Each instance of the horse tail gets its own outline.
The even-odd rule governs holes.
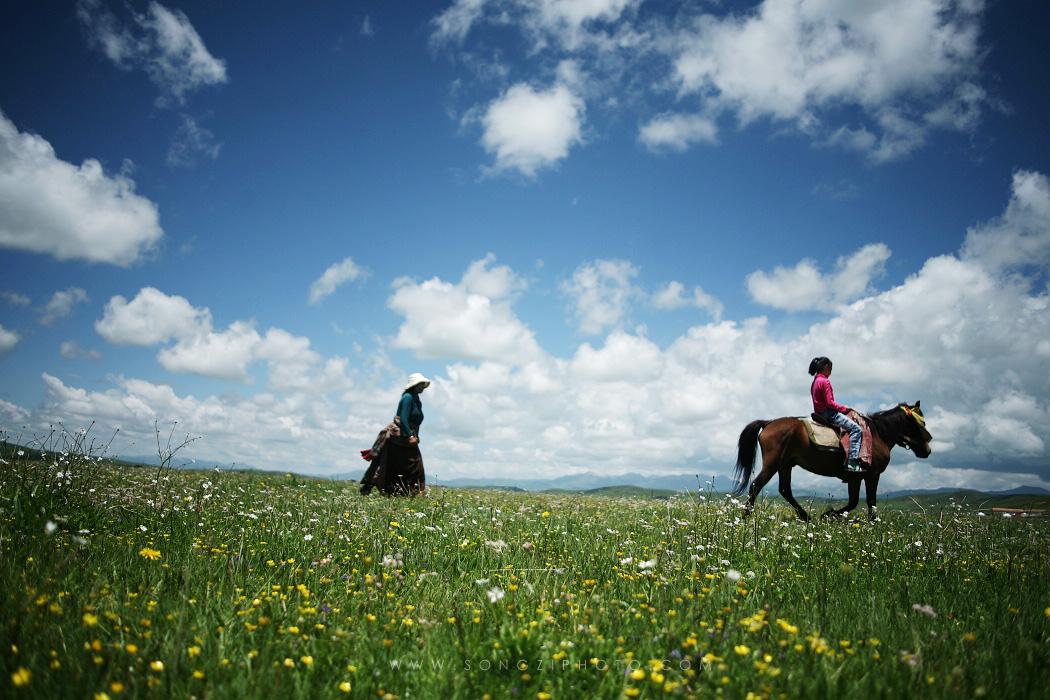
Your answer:
[[[735,476],[738,483],[733,494],[741,494],[747,487],[750,482],[757,452],[759,432],[772,421],[768,420],[754,420],[745,427],[739,436],[738,445],[738,455],[736,463]]]

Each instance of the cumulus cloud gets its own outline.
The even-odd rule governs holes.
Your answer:
[[[50,325],[59,319],[69,315],[76,304],[85,302],[89,299],[86,291],[77,287],[71,287],[65,290],[56,291],[42,311],[40,321],[41,325]]]
[[[467,40],[478,27],[514,28],[522,32],[529,62],[545,71],[555,62],[571,60],[587,78],[572,89],[600,111],[657,105],[655,111],[641,114],[638,140],[652,151],[677,150],[717,143],[720,119],[733,119],[743,127],[767,119],[779,132],[785,125],[817,144],[857,151],[875,164],[900,159],[922,147],[934,130],[974,131],[993,99],[979,83],[984,50],[979,37],[984,3],[949,0],[899,0],[862,4],[840,0],[767,0],[738,11],[722,3],[701,3],[666,16],[638,11],[638,0],[544,0],[456,0],[433,20],[432,43],[457,48],[468,64],[506,60],[496,54],[487,59],[475,53],[492,51],[480,37],[471,45]],[[642,99],[622,98],[642,92]]]
[[[495,256],[490,255],[471,265],[459,283],[454,284],[435,278],[420,282],[402,279],[395,282],[395,290],[387,305],[405,318],[393,342],[394,346],[413,350],[419,357],[482,360],[516,364],[528,362],[540,356],[541,352],[532,331],[516,316],[511,307],[515,291],[524,287],[525,282],[506,266],[492,266]]]
[[[488,105],[480,119],[483,128],[482,145],[495,159],[491,172],[497,173],[509,170],[516,170],[530,178],[540,170],[554,165],[568,155],[570,149],[582,140],[581,125],[584,109],[583,101],[564,84],[557,84],[546,90],[537,90],[526,84],[520,83],[512,86],[503,94]]]
[[[791,311],[814,309],[827,309],[835,305],[852,301],[868,291],[872,280],[883,273],[885,263],[891,253],[886,245],[880,243],[867,245],[847,257],[840,257],[835,264],[835,271],[828,275],[822,274],[814,261],[806,259],[789,268],[777,266],[772,273],[756,271],[748,275],[746,282],[750,294],[756,302],[780,309]]]
[[[5,354],[13,349],[19,342],[21,338],[19,334],[0,325],[0,355]]]
[[[621,323],[627,312],[630,300],[639,293],[632,280],[638,275],[638,269],[627,260],[597,260],[580,265],[574,272],[571,279],[562,284],[562,291],[570,298],[579,331],[588,334],[598,334]]]
[[[326,361],[312,349],[308,338],[293,335],[282,329],[271,328],[261,335],[251,320],[234,321],[224,330],[214,331],[210,309],[195,307],[183,297],[164,293],[152,287],[142,289],[130,302],[120,295],[107,302],[102,318],[95,323],[96,331],[109,342],[122,345],[151,346],[168,343],[157,354],[158,363],[168,371],[247,383],[252,381],[250,369],[254,362],[263,361],[267,365],[269,385],[278,390],[349,386],[345,378],[346,362],[344,358],[331,358]]]
[[[211,54],[188,18],[180,9],[171,10],[156,2],[151,2],[144,14],[133,13],[130,23],[123,23],[98,0],[78,0],[77,14],[88,35],[90,42],[101,51],[118,67],[125,70],[143,70],[162,92],[157,103],[164,106],[174,103],[183,104],[186,94],[205,86],[227,83],[226,63]]]
[[[1050,181],[1045,174],[1022,170],[1013,174],[1011,198],[1004,214],[997,219],[969,229],[963,247],[962,254],[965,259],[976,261],[994,273],[1025,266],[1050,267]]]
[[[358,265],[350,256],[343,260],[328,267],[322,275],[311,284],[309,295],[310,304],[316,304],[331,294],[340,286],[346,282],[364,278],[368,274],[366,270]]]
[[[244,382],[248,380],[247,368],[261,339],[251,323],[235,322],[225,331],[198,333],[181,338],[174,346],[162,349],[156,358],[164,368],[170,371]]]
[[[138,261],[155,246],[163,235],[156,205],[151,201],[135,193],[135,182],[126,174],[107,175],[97,160],[89,159],[77,166],[58,158],[50,143],[40,136],[19,131],[13,122],[0,112],[0,246],[51,255],[61,260],[76,259],[128,266]]]
[[[115,296],[107,303],[102,318],[95,323],[95,330],[110,343],[121,345],[151,346],[176,338],[186,338],[209,332],[211,328],[211,312],[207,309],[196,309],[187,299],[176,295],[170,296],[152,287],[145,287],[129,302],[122,296]]]
[[[884,161],[903,156],[922,144],[929,127],[972,128],[978,118],[985,94],[971,79],[978,71],[981,52],[979,38],[980,3],[959,3],[948,0],[895,0],[871,5],[842,2],[767,0],[748,14],[720,16],[704,14],[678,36],[673,56],[673,74],[680,94],[698,96],[707,106],[733,112],[744,125],[762,117],[795,123],[805,132],[819,131],[820,120],[844,105],[857,106],[868,118],[868,123],[850,131],[837,130],[835,141],[871,153],[873,160]]]
[[[724,309],[723,304],[715,297],[707,293],[699,286],[694,287],[691,295],[686,296],[684,284],[673,280],[652,295],[652,303],[656,308],[664,310],[673,310],[688,306],[706,310],[715,321],[720,320]]]

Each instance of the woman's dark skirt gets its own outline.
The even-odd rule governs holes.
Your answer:
[[[410,444],[405,438],[395,437],[389,439],[372,461],[362,480],[362,493],[368,493],[374,486],[384,495],[416,495],[425,492],[425,473],[423,461],[418,444]]]

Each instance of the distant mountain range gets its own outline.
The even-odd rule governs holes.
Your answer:
[[[694,492],[700,489],[717,493],[729,493],[735,485],[727,475],[681,474],[653,474],[631,473],[605,475],[592,472],[582,472],[548,479],[525,479],[510,477],[482,477],[443,479],[437,474],[427,479],[433,485],[464,488],[490,488],[516,491],[582,493],[616,495],[620,494],[666,496],[676,492]],[[949,494],[996,496],[1027,495],[1050,496],[1050,490],[1032,486],[1023,486],[1009,490],[989,492],[955,487],[945,487],[934,489],[908,489],[879,492],[880,499],[888,499]],[[172,468],[188,470],[213,470],[262,471],[249,464],[235,463],[223,463],[207,460],[193,460],[177,458],[173,461]],[[340,481],[358,481],[363,475],[364,469],[330,474],[307,473],[302,475],[316,478]],[[831,491],[840,491],[840,483],[828,480],[828,489],[795,489],[795,495],[801,497],[827,497]],[[118,456],[114,461],[130,464],[157,466],[160,461],[156,455],[148,456]],[[766,495],[777,495],[767,489]]]

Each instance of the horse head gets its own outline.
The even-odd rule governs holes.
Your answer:
[[[930,445],[932,438],[925,425],[925,419],[920,406],[921,401],[917,401],[913,407],[901,402],[898,407],[907,415],[902,422],[902,432],[898,442],[902,446],[912,451],[918,458],[927,458],[933,452]]]

